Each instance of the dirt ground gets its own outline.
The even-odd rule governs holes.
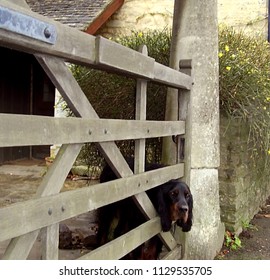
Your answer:
[[[224,246],[221,251],[215,259],[234,260],[270,260],[270,196],[261,209],[254,217],[239,236],[241,243],[241,247],[235,250],[229,248]]]
[[[46,167],[44,161],[24,161],[20,162],[16,162],[6,165],[0,165],[0,208],[5,207],[13,203],[27,200],[33,197],[46,171]],[[239,237],[241,241],[241,248],[234,250],[225,246],[216,257],[217,260],[270,260],[270,197],[264,206],[261,210],[246,227]],[[89,251],[84,245],[85,242],[92,243],[96,232],[96,220],[95,213],[90,212],[62,222],[60,227],[62,231],[64,244],[61,245],[67,249],[59,249],[59,259],[75,259]],[[90,184],[96,183],[96,181],[78,180],[71,180],[69,177],[66,181],[61,191],[71,190],[72,189],[86,187]],[[28,258],[31,259],[41,259],[41,238],[39,236]],[[2,258],[9,241],[0,242],[0,259]],[[69,238],[66,244],[66,233]],[[70,244],[70,238],[73,238]]]
[[[47,168],[44,161],[34,161],[16,161],[9,164],[0,165],[0,208],[5,207],[14,203],[28,200],[33,197],[41,181],[43,176],[46,172]],[[60,226],[61,242],[61,246],[66,249],[59,249],[59,259],[75,259],[88,252],[89,250],[84,246],[83,242],[93,243],[96,230],[96,217],[94,212],[90,212],[75,217],[65,221],[61,222]],[[96,181],[82,180],[67,178],[61,191],[65,191],[89,186],[96,183]],[[39,236],[30,253],[28,259],[41,259],[41,236]],[[9,242],[9,240],[0,243],[0,259],[1,259]]]

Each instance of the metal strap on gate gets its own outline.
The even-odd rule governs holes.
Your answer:
[[[20,34],[50,44],[55,44],[57,36],[56,28],[51,24],[38,20],[34,18],[13,10],[6,8],[0,6],[0,28]]]

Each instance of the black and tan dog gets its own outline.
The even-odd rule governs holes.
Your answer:
[[[173,222],[176,222],[177,226],[181,227],[184,232],[190,231],[192,224],[192,217],[193,199],[189,188],[184,182],[177,180],[171,180],[165,183],[147,191],[147,195],[148,195],[161,219],[161,226],[163,231],[166,232],[170,230]],[[132,198],[127,198],[120,201],[100,208],[98,212],[99,218],[98,243],[102,245],[128,232],[146,221],[146,219],[135,204]],[[125,258],[132,259],[158,259],[160,253],[162,248],[162,243],[158,236],[156,236],[129,253]],[[108,165],[106,165],[101,173],[100,180],[101,183],[117,179],[116,175]],[[148,171],[164,167],[164,165],[156,164],[146,165],[146,171]],[[130,164],[130,165],[133,170],[133,164]]]

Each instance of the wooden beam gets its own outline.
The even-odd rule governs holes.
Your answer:
[[[20,202],[0,209],[1,230],[0,233],[0,242],[51,225],[98,208],[136,194],[143,192],[156,186],[164,183],[171,179],[176,179],[182,177],[184,173],[183,163],[178,165],[171,166],[116,180],[83,188],[36,198],[24,202]]]
[[[121,258],[131,251],[157,234],[161,231],[160,218],[156,217],[148,221],[125,234],[106,244],[97,249],[86,254],[79,258],[79,260],[113,260]]]
[[[139,77],[159,83],[167,85],[171,87],[179,88],[184,89],[190,89],[192,85],[192,81],[190,76],[158,63],[151,57],[146,57],[142,54],[133,50],[118,44],[117,43],[102,37],[97,37],[96,40],[97,64],[105,69],[109,69],[113,67],[117,69],[120,73],[125,73],[132,76]]]
[[[191,77],[183,73],[177,71],[171,68],[165,66],[156,62],[155,61],[154,70],[154,76],[153,80],[158,83],[164,84],[173,88],[184,89],[188,90],[191,89],[192,85],[192,81]]]
[[[145,121],[146,119],[146,115],[147,93],[147,80],[137,79],[136,88],[136,102],[135,115],[135,119],[141,122]],[[143,139],[135,140],[134,162],[134,173],[136,174],[141,173],[145,171],[145,138]],[[146,56],[148,55],[148,51],[146,45],[141,45],[138,51]]]
[[[0,6],[17,11],[23,14],[52,25],[56,28],[57,38],[55,45],[51,45],[33,38],[27,37],[8,30],[0,29],[0,45],[13,48],[18,50],[35,54],[41,53],[47,55],[52,55],[67,61],[109,71],[131,76],[135,78],[142,78],[156,82],[165,84],[172,87],[187,89],[191,89],[191,78],[187,75],[155,62],[153,58],[146,58],[143,54],[101,37],[96,38],[92,36],[56,22],[15,4],[4,0],[0,0]]]
[[[46,227],[41,230],[41,246],[42,254],[41,252],[42,259],[47,260],[58,260],[58,255],[59,251],[58,246],[59,248],[59,224],[57,223]]]
[[[148,78],[153,79],[153,76],[155,60],[152,58],[146,56],[139,52],[119,44],[111,40],[98,36],[96,39],[97,64],[105,66],[109,68],[113,67],[117,67],[118,70],[124,73],[131,74],[136,74],[136,76],[140,76],[144,78]]]
[[[177,246],[163,257],[162,260],[180,260],[181,258],[181,248],[183,248],[179,245],[177,245]]]
[[[69,144],[73,143],[102,142],[149,138],[169,136],[174,135],[180,135],[185,133],[184,122],[156,121],[122,120],[115,120],[76,118],[58,118],[42,116],[7,114],[0,114],[0,147],[24,146],[37,145],[50,145],[56,143]],[[19,120],[20,127],[17,126]]]

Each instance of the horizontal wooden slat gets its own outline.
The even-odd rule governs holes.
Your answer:
[[[51,45],[44,42],[9,31],[0,28],[0,45],[35,54],[39,53],[53,55],[73,63],[86,65],[101,69],[108,71],[112,71],[132,76],[136,78],[140,77],[157,82],[166,84],[172,87],[190,89],[191,87],[191,78],[187,75],[157,63],[151,57],[146,57],[142,54],[138,52],[101,37],[95,37],[49,19],[31,11],[7,1],[1,0],[0,5],[3,7],[15,10],[21,13],[55,26],[57,34],[57,39],[55,44]]]
[[[86,254],[79,258],[81,260],[112,260],[119,259],[149,239],[157,234],[161,231],[160,218],[156,217],[148,221],[134,229],[114,240],[89,253]]]
[[[84,118],[59,118],[40,116],[21,115],[9,114],[0,114],[0,147],[22,146],[39,145],[49,145],[59,143],[63,144],[93,142],[103,142],[121,140],[149,138],[184,134],[184,127],[185,123],[181,121],[147,121],[125,120],[86,119]]]
[[[97,57],[97,63],[109,67],[117,67],[121,71],[126,72],[132,74],[136,74],[142,77],[153,79],[154,77],[154,67],[155,61],[153,58],[146,56],[139,52],[116,43],[116,42],[106,39],[100,36],[96,37]]]
[[[165,84],[171,87],[178,88],[187,89],[191,89],[192,84],[192,80],[190,76],[177,71],[171,68],[165,66],[161,64],[155,62],[154,69],[154,81],[160,83]]]
[[[116,180],[109,182],[69,191],[44,197],[31,199],[31,200],[14,204],[1,209],[0,210],[1,229],[0,234],[0,241],[6,240],[35,230],[61,221],[98,208],[111,203],[142,192],[164,183],[171,179],[182,178],[184,171],[183,163],[175,165]]]
[[[192,85],[192,81],[190,76],[158,63],[152,58],[144,55],[140,53],[109,40],[102,37],[96,37],[97,45],[97,64],[102,67],[117,68],[121,72],[125,72],[131,75],[136,75],[137,76],[173,87],[185,89],[190,89]]]

